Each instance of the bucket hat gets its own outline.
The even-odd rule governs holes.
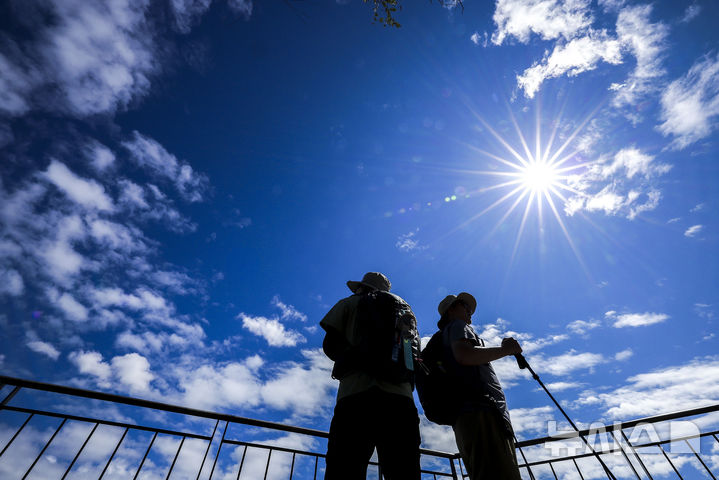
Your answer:
[[[383,274],[378,272],[369,272],[364,275],[361,281],[347,281],[347,285],[352,292],[356,292],[357,288],[361,286],[366,286],[374,290],[379,290],[389,292],[391,287],[391,283],[387,277]]]
[[[461,301],[465,303],[470,309],[470,313],[473,315],[476,309],[477,303],[474,297],[470,294],[466,292],[462,292],[457,295],[448,295],[439,303],[438,307],[438,311],[440,314],[440,316],[444,316],[447,310],[456,302]]]

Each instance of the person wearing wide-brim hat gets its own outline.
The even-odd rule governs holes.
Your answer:
[[[438,325],[441,331],[444,345],[450,346],[460,384],[458,388],[461,398],[458,402],[459,410],[457,418],[452,426],[459,451],[468,471],[471,480],[520,480],[515,451],[513,432],[505,397],[498,379],[490,363],[495,360],[522,352],[519,342],[510,337],[504,338],[499,347],[487,347],[470,325],[478,303],[470,293],[462,292],[456,295],[448,295],[437,305],[440,318]]]
[[[409,319],[414,343],[419,344],[415,318],[406,302],[398,296],[390,293],[391,283],[383,273],[368,271],[360,281],[349,280],[346,285],[354,294],[340,300],[321,320],[320,325],[326,332],[322,347],[327,356],[334,361],[333,377],[339,379],[337,400],[329,432],[326,460],[325,480],[365,480],[369,459],[376,447],[384,479],[392,480],[420,480],[420,444],[419,419],[413,397],[413,387],[410,382],[378,374],[373,361],[378,355],[364,348],[362,327],[372,324],[368,320],[367,311],[376,312],[378,307],[367,308],[368,305],[381,305],[384,313],[387,303],[367,303],[380,296],[393,307],[388,317],[394,330],[396,323],[394,318]],[[366,355],[374,356],[365,362]]]

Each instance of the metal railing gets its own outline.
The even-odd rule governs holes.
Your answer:
[[[0,376],[0,411],[19,415],[14,429],[0,430],[0,479],[51,478],[74,478],[121,479],[155,478],[210,479],[214,478],[289,479],[321,478],[326,450],[319,441],[328,437],[328,432],[152,401],[76,388]],[[457,454],[421,449],[423,478],[458,478],[464,473]],[[96,408],[104,412],[119,406],[140,408],[129,418],[114,420],[67,412],[71,410]],[[53,394],[53,411],[14,405],[13,399],[29,393],[36,397],[42,393]],[[135,417],[149,418],[159,415],[162,422],[169,422],[167,415],[177,415],[184,429],[171,429],[135,423]],[[228,431],[244,429],[247,436],[257,436],[259,432],[285,433],[287,437],[266,441],[250,441],[233,437]],[[124,447],[137,453],[133,468],[126,451],[123,459],[117,458]],[[103,454],[89,455],[89,444],[104,444]],[[381,478],[380,466],[371,460],[369,474]],[[58,439],[71,423],[75,431],[62,440]],[[193,457],[178,470],[183,456]],[[145,438],[129,440],[133,434],[147,434]],[[127,417],[129,413],[112,410],[113,415]],[[88,405],[67,400],[90,399]],[[115,430],[112,435],[107,431],[100,433],[101,428]],[[164,449],[157,446],[161,438],[165,444]],[[62,454],[49,452],[55,446]],[[73,449],[64,444],[74,443],[77,448]],[[78,432],[83,426],[85,430],[81,436]]]
[[[143,478],[220,479],[315,479],[323,477],[327,432],[130,397],[0,376],[0,479],[138,479]],[[516,443],[522,476],[529,479],[649,478],[669,475],[677,478],[716,478],[711,463],[719,464],[719,448],[702,448],[702,441],[719,445],[719,430],[677,432],[672,426],[719,423],[718,405],[612,424],[607,427],[599,425],[577,432],[566,432]],[[422,479],[462,479],[468,476],[458,454],[422,449]],[[379,464],[371,460],[368,478],[381,478]],[[261,439],[262,434],[276,437]],[[169,424],[180,428],[166,428]]]

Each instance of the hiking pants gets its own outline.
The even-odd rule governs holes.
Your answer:
[[[470,480],[521,480],[516,457],[514,442],[505,429],[501,417],[495,412],[488,409],[461,414],[453,426],[459,452],[470,476]]]
[[[326,463],[325,480],[365,480],[369,461],[376,446],[381,471],[386,480],[420,480],[420,457],[419,450],[420,440],[418,415],[413,399],[400,395],[387,393],[375,387],[369,390],[340,399],[336,405],[330,427]]]

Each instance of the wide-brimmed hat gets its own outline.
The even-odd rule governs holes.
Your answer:
[[[474,297],[470,293],[462,292],[457,295],[448,295],[439,303],[438,307],[438,311],[442,317],[452,305],[457,302],[460,301],[464,302],[470,309],[470,313],[473,315],[476,309],[477,303]]]
[[[347,281],[347,285],[352,292],[356,292],[357,288],[361,286],[366,286],[374,290],[379,290],[389,292],[391,288],[391,283],[387,277],[383,274],[378,272],[367,272],[361,281]]]

